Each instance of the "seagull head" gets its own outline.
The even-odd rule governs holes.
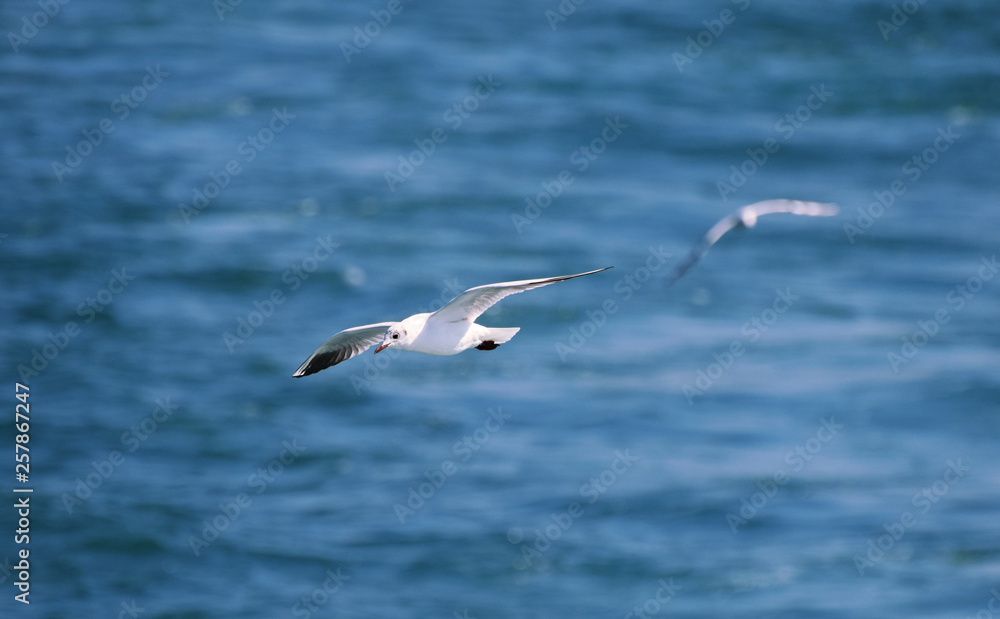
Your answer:
[[[381,344],[373,352],[378,353],[391,346],[409,343],[406,330],[402,323],[396,323],[388,328]]]
[[[757,222],[758,216],[757,210],[752,206],[743,207],[739,212],[739,223],[746,228],[753,228]]]

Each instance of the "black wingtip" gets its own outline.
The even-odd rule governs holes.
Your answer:
[[[689,263],[685,262],[676,268],[672,273],[667,276],[667,286],[670,287],[674,286],[679,280],[683,278],[692,265],[694,263]]]
[[[323,364],[319,362],[319,355],[314,355],[308,359],[300,366],[292,376],[295,378],[299,378],[314,374],[329,366],[329,364]]]
[[[614,266],[608,266],[601,268],[571,276],[569,277],[576,277],[586,275],[594,274],[608,270],[614,268]]]
[[[344,355],[342,350],[323,353],[315,354],[305,361],[292,376],[298,378],[314,374],[343,361],[350,356]]]

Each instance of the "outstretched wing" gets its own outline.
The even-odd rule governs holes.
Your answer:
[[[677,281],[693,266],[700,260],[710,247],[729,231],[740,226],[753,228],[759,216],[774,213],[787,213],[812,216],[832,216],[840,212],[836,204],[777,199],[759,202],[741,207],[712,226],[679,266],[675,269],[670,282],[670,286]]]
[[[472,322],[493,305],[507,296],[555,283],[595,273],[612,268],[606,267],[601,269],[570,275],[547,278],[496,283],[470,288],[433,314],[428,320],[448,322],[467,321]]]
[[[776,213],[787,213],[810,216],[834,216],[840,211],[836,204],[801,201],[797,200],[775,199],[755,203],[738,209],[733,215],[738,216],[746,227],[753,227],[758,216]]]
[[[363,352],[382,340],[387,329],[394,322],[383,322],[346,329],[332,336],[316,349],[304,363],[294,372],[293,377],[302,377],[315,373],[344,361]]]

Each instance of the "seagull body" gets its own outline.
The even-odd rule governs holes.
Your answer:
[[[518,332],[520,328],[501,328],[487,327],[475,323],[475,319],[504,297],[554,283],[603,271],[611,267],[576,274],[547,278],[496,283],[470,288],[436,312],[415,314],[399,322],[383,322],[346,329],[329,338],[295,371],[294,377],[306,376],[342,362],[377,344],[375,354],[390,347],[402,350],[442,356],[453,355],[474,347],[480,350],[492,350],[507,342]]]
[[[670,281],[671,285],[681,278],[691,267],[699,261],[708,250],[713,245],[726,233],[735,228],[753,228],[760,216],[775,213],[787,213],[811,216],[832,216],[840,212],[836,204],[777,199],[759,202],[741,207],[712,226],[683,262],[677,267]]]
[[[403,350],[418,352],[431,355],[445,356],[457,354],[469,348],[478,347],[484,350],[490,349],[488,342],[493,342],[493,348],[508,341],[518,332],[520,328],[489,328],[467,320],[445,321],[431,319],[434,313],[420,313],[412,316],[400,322],[398,330],[400,337],[390,342],[385,342],[376,347],[376,353],[390,346]],[[397,332],[390,332],[387,337],[393,338]],[[408,334],[417,334],[411,338],[402,337]]]

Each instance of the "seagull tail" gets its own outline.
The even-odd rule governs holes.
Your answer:
[[[502,344],[507,342],[514,337],[514,335],[519,332],[519,328],[488,328],[488,335],[486,339],[491,340],[496,344]]]

